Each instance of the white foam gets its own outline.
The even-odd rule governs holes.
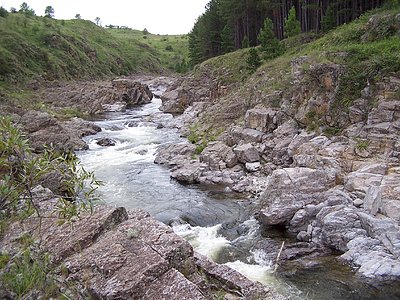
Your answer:
[[[194,249],[196,251],[214,260],[216,259],[220,251],[230,243],[227,239],[217,234],[222,224],[220,224],[210,227],[193,227],[187,224],[182,225],[176,225],[172,228],[177,234],[183,237],[190,242]]]

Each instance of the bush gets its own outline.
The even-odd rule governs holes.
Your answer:
[[[253,48],[252,47],[249,51],[247,61],[246,59],[247,67],[248,69],[254,72],[256,70],[261,66],[261,58],[259,57],[257,49]]]
[[[6,18],[8,16],[8,12],[5,8],[1,7],[0,8],[0,17]]]
[[[260,32],[258,36],[258,40],[260,41],[261,45],[261,49],[264,53],[265,58],[270,59],[277,57],[284,53],[284,47],[275,36],[273,29],[273,24],[271,19],[267,18],[266,18],[264,22],[264,25]]]
[[[296,11],[294,6],[290,9],[288,17],[285,21],[285,37],[292,37],[297,35],[300,34],[301,30],[301,25],[299,21],[297,20],[296,15]]]
[[[0,119],[0,173],[3,179],[0,182],[0,210],[6,215],[1,217],[11,217],[16,214],[26,217],[34,214],[41,219],[42,216],[38,206],[35,202],[32,191],[36,186],[40,185],[43,178],[48,174],[54,172],[60,174],[60,178],[69,178],[65,182],[65,194],[61,195],[56,195],[58,198],[58,203],[55,210],[60,222],[71,221],[75,220],[84,211],[93,207],[93,202],[97,199],[94,193],[100,183],[95,180],[93,173],[87,172],[82,168],[79,167],[77,158],[74,153],[60,154],[51,149],[47,149],[44,153],[37,155],[33,153],[26,140],[18,128],[14,127],[10,118],[1,116]]]

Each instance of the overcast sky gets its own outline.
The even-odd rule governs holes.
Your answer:
[[[44,1],[36,0],[24,0],[34,10],[37,15],[43,15],[46,6],[51,5],[55,11],[55,18],[60,19],[73,19],[78,12],[83,19],[92,20],[99,16],[103,26],[111,24],[115,25],[126,26],[136,29],[142,30],[146,27],[151,33],[160,34],[184,34],[189,32],[192,28],[196,20],[205,10],[205,6],[210,0],[111,0],[107,1],[97,0],[48,0]],[[12,7],[19,8],[23,0],[0,0],[0,5],[8,10]]]

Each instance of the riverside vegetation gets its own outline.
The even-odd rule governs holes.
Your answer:
[[[399,111],[400,74],[400,11],[394,0],[390,6],[368,12],[350,23],[322,35],[296,32],[283,41],[275,41],[274,56],[268,47],[245,48],[198,63],[187,75],[152,84],[169,84],[169,89],[162,96],[162,110],[178,115],[173,122],[165,125],[179,128],[194,145],[173,145],[160,149],[155,162],[175,166],[170,176],[184,183],[226,184],[230,189],[252,195],[252,200],[259,205],[258,221],[265,226],[279,227],[299,241],[296,247],[282,249],[281,260],[311,259],[331,251],[341,253],[338,259],[354,267],[362,277],[378,282],[399,279]],[[69,119],[85,110],[86,115],[149,102],[152,96],[145,86],[134,83],[136,77],[112,80],[108,77],[133,73],[169,74],[167,69],[185,71],[189,50],[182,48],[187,37],[162,37],[128,29],[104,29],[86,20],[57,20],[10,12],[0,18],[0,99],[3,113],[11,114],[11,118],[1,118],[1,214],[2,245],[0,264],[6,297],[87,297],[91,293],[100,297],[110,297],[106,276],[89,273],[94,287],[87,287],[88,273],[94,260],[102,269],[109,266],[97,256],[110,239],[147,252],[155,267],[148,271],[157,275],[160,285],[170,282],[184,283],[193,293],[186,297],[195,299],[210,298],[221,293],[201,285],[205,273],[208,280],[220,278],[227,270],[218,270],[202,258],[194,257],[189,244],[177,241],[169,229],[157,224],[142,212],[128,212],[118,208],[110,211],[100,209],[95,217],[101,220],[97,223],[85,215],[83,221],[77,218],[81,212],[76,204],[91,207],[94,188],[84,186],[86,179],[96,183],[91,174],[79,171],[71,151],[86,148],[80,137],[97,132],[99,128],[77,118]],[[56,229],[46,221],[55,217],[75,222],[75,228],[65,224]],[[117,259],[128,261],[127,265],[140,266],[139,261],[111,252],[106,255],[117,255],[113,271],[120,268]],[[118,295],[134,295],[135,289],[126,285],[111,291]],[[236,284],[234,294],[241,296],[251,283]],[[252,295],[272,295],[259,286],[252,287]],[[152,286],[153,277],[137,281],[135,286]],[[36,228],[42,228],[44,238],[39,245]],[[86,231],[85,217],[96,225]],[[160,245],[155,237],[165,236],[166,245]],[[220,282],[217,285],[221,291],[233,292]],[[148,289],[136,290],[151,300]],[[18,223],[31,229],[24,231],[14,224]],[[29,147],[21,133],[21,129],[29,140]],[[242,40],[234,41],[240,48]],[[15,229],[14,238],[8,234]],[[86,202],[79,197],[86,195]]]

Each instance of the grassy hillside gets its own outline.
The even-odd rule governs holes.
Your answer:
[[[368,12],[352,23],[346,24],[321,37],[301,35],[284,41],[287,51],[281,56],[265,62],[251,75],[246,65],[247,54],[246,50],[241,50],[208,60],[197,66],[193,73],[196,78],[205,73],[212,74],[226,74],[230,76],[218,79],[223,83],[232,84],[229,94],[219,99],[213,106],[209,108],[202,121],[205,130],[212,128],[225,127],[235,121],[240,122],[246,110],[255,106],[274,107],[280,107],[283,99],[290,100],[296,92],[299,87],[293,84],[292,62],[306,57],[301,67],[307,81],[300,83],[312,92],[318,89],[316,74],[309,67],[322,64],[343,66],[345,72],[340,78],[333,105],[329,108],[338,112],[334,116],[339,118],[356,99],[360,97],[362,89],[369,85],[373,90],[383,77],[393,75],[400,75],[400,21],[399,17],[400,9],[381,9]]]
[[[57,20],[43,17],[27,16],[21,13],[10,14],[6,17],[0,17],[0,84],[7,86],[11,83],[23,83],[36,78],[42,78],[46,80],[91,79],[112,75],[124,75],[132,73],[164,73],[168,68],[173,69],[187,56],[186,43],[186,37],[175,36],[171,37],[149,35],[145,40],[141,32],[132,30],[104,29],[89,21],[83,20]]]
[[[107,31],[111,33],[115,37],[123,40],[134,41],[139,41],[144,44],[157,51],[157,57],[162,65],[170,70],[180,72],[185,71],[187,67],[188,57],[189,53],[188,46],[188,39],[187,35],[162,35],[147,33],[142,33],[144,31],[124,29],[108,29]]]

